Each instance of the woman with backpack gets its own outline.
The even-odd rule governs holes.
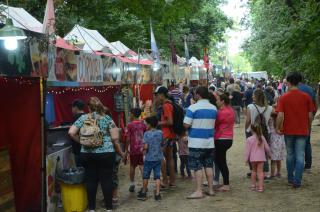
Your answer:
[[[255,123],[257,118],[262,119],[258,121],[260,121],[262,126],[261,126],[263,133],[263,135],[266,139],[268,143],[268,141],[270,130],[268,126],[268,123],[271,116],[272,110],[272,106],[269,106],[268,103],[267,99],[264,93],[261,89],[256,89],[253,94],[253,103],[248,105],[247,110],[245,126],[245,130],[246,138],[252,136],[251,130],[251,126]],[[264,172],[269,172],[269,168],[268,161],[264,164]],[[251,176],[251,172],[246,175],[249,177]],[[264,175],[267,177],[268,179],[268,175]],[[250,165],[250,170],[251,170],[251,166]]]
[[[118,129],[109,115],[105,115],[105,109],[100,100],[96,97],[91,97],[88,103],[89,113],[81,116],[71,127],[69,131],[69,135],[74,141],[79,142],[82,146],[80,156],[81,163],[85,169],[85,180],[87,192],[88,203],[89,211],[91,212],[95,210],[96,206],[96,195],[98,186],[98,182],[100,182],[105,202],[106,209],[111,211],[113,209],[112,202],[113,178],[113,172],[115,161],[116,151],[123,159],[127,156],[122,151],[118,141],[119,137],[119,133]]]

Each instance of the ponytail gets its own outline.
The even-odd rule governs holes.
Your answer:
[[[263,142],[262,136],[263,136],[261,123],[260,123],[256,121],[254,124],[251,124],[251,130],[257,135],[258,139],[258,145],[260,146]]]

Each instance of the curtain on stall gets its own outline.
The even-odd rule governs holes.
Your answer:
[[[119,90],[119,86],[108,86],[106,87],[87,87],[79,88],[67,89],[64,87],[57,88],[53,88],[49,89],[49,93],[53,93],[54,105],[55,121],[55,125],[60,125],[66,123],[72,123],[73,119],[72,110],[72,103],[75,99],[79,99],[83,100],[86,104],[86,113],[87,111],[87,103],[90,97],[97,96],[105,106],[111,111],[113,120],[118,124],[119,120],[118,113],[113,110],[114,106],[114,100],[113,95]]]
[[[18,78],[14,79],[0,77],[0,147],[8,148],[10,157],[12,173],[14,193],[16,211],[19,212],[40,211],[41,197],[41,174],[40,170],[41,166],[41,142],[40,91],[39,80],[37,79]]]

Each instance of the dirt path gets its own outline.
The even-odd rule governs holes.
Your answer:
[[[285,163],[283,163],[282,178],[270,181],[265,184],[267,190],[262,194],[249,191],[250,180],[245,176],[249,168],[244,165],[243,158],[244,146],[243,123],[239,128],[235,128],[235,139],[234,144],[228,153],[228,160],[230,172],[230,183],[232,187],[232,191],[227,193],[219,193],[214,197],[206,197],[200,200],[187,200],[186,197],[194,189],[194,182],[191,180],[183,180],[179,178],[177,182],[178,188],[166,192],[162,192],[163,200],[160,202],[155,202],[153,198],[153,192],[149,192],[149,199],[144,202],[136,200],[136,194],[131,194],[128,192],[129,182],[129,177],[128,166],[124,166],[120,167],[120,192],[121,196],[120,205],[115,211],[128,211],[132,212],[137,211],[143,211],[147,212],[152,211],[185,211],[195,212],[202,211],[228,212],[243,211],[289,211],[320,212],[320,126],[314,126],[312,132],[313,162],[312,174],[304,174],[303,179],[303,187],[299,190],[294,190],[287,185]],[[141,180],[137,189],[136,190],[140,189],[141,184]],[[153,190],[151,184],[148,190]]]

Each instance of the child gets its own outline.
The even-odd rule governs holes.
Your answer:
[[[251,166],[252,164],[251,184],[252,182],[251,189],[253,191],[263,192],[264,190],[264,174],[263,169],[264,163],[266,160],[266,152],[271,159],[271,154],[270,149],[265,139],[262,134],[261,124],[259,122],[255,122],[255,123],[251,125],[251,131],[253,135],[247,139],[245,153],[245,160],[247,165],[250,161]],[[258,174],[258,188],[256,184],[257,178],[256,180]]]
[[[146,130],[146,126],[143,121],[139,120],[142,111],[138,108],[135,108],[131,109],[131,118],[132,122],[128,124],[127,129],[127,142],[126,149],[127,153],[130,145],[130,153],[129,151],[130,159],[130,184],[129,191],[134,193],[135,189],[135,184],[134,180],[135,176],[135,170],[137,166],[139,166],[142,176],[143,170],[143,135]]]
[[[271,161],[271,178],[277,177],[281,177],[280,170],[281,172],[281,161],[284,160],[285,154],[285,143],[283,135],[278,134],[275,129],[277,128],[275,126],[276,122],[277,114],[275,111],[275,105],[272,113],[272,117],[269,121],[270,135],[270,147],[272,156]]]
[[[178,141],[179,152],[178,150],[180,161],[180,173],[183,178],[185,177],[185,174],[184,169],[186,169],[188,177],[191,178],[191,172],[188,166],[188,154],[189,156],[188,141],[187,134],[183,135]]]
[[[160,189],[160,178],[161,162],[163,159],[163,155],[161,146],[163,141],[162,131],[156,129],[158,122],[157,118],[154,116],[145,119],[147,126],[147,131],[144,135],[144,149],[145,157],[143,173],[143,187],[138,195],[138,200],[146,200],[146,194],[148,185],[148,181],[150,178],[151,172],[153,169],[154,180],[156,180],[156,184],[155,199],[157,201],[161,200]]]

